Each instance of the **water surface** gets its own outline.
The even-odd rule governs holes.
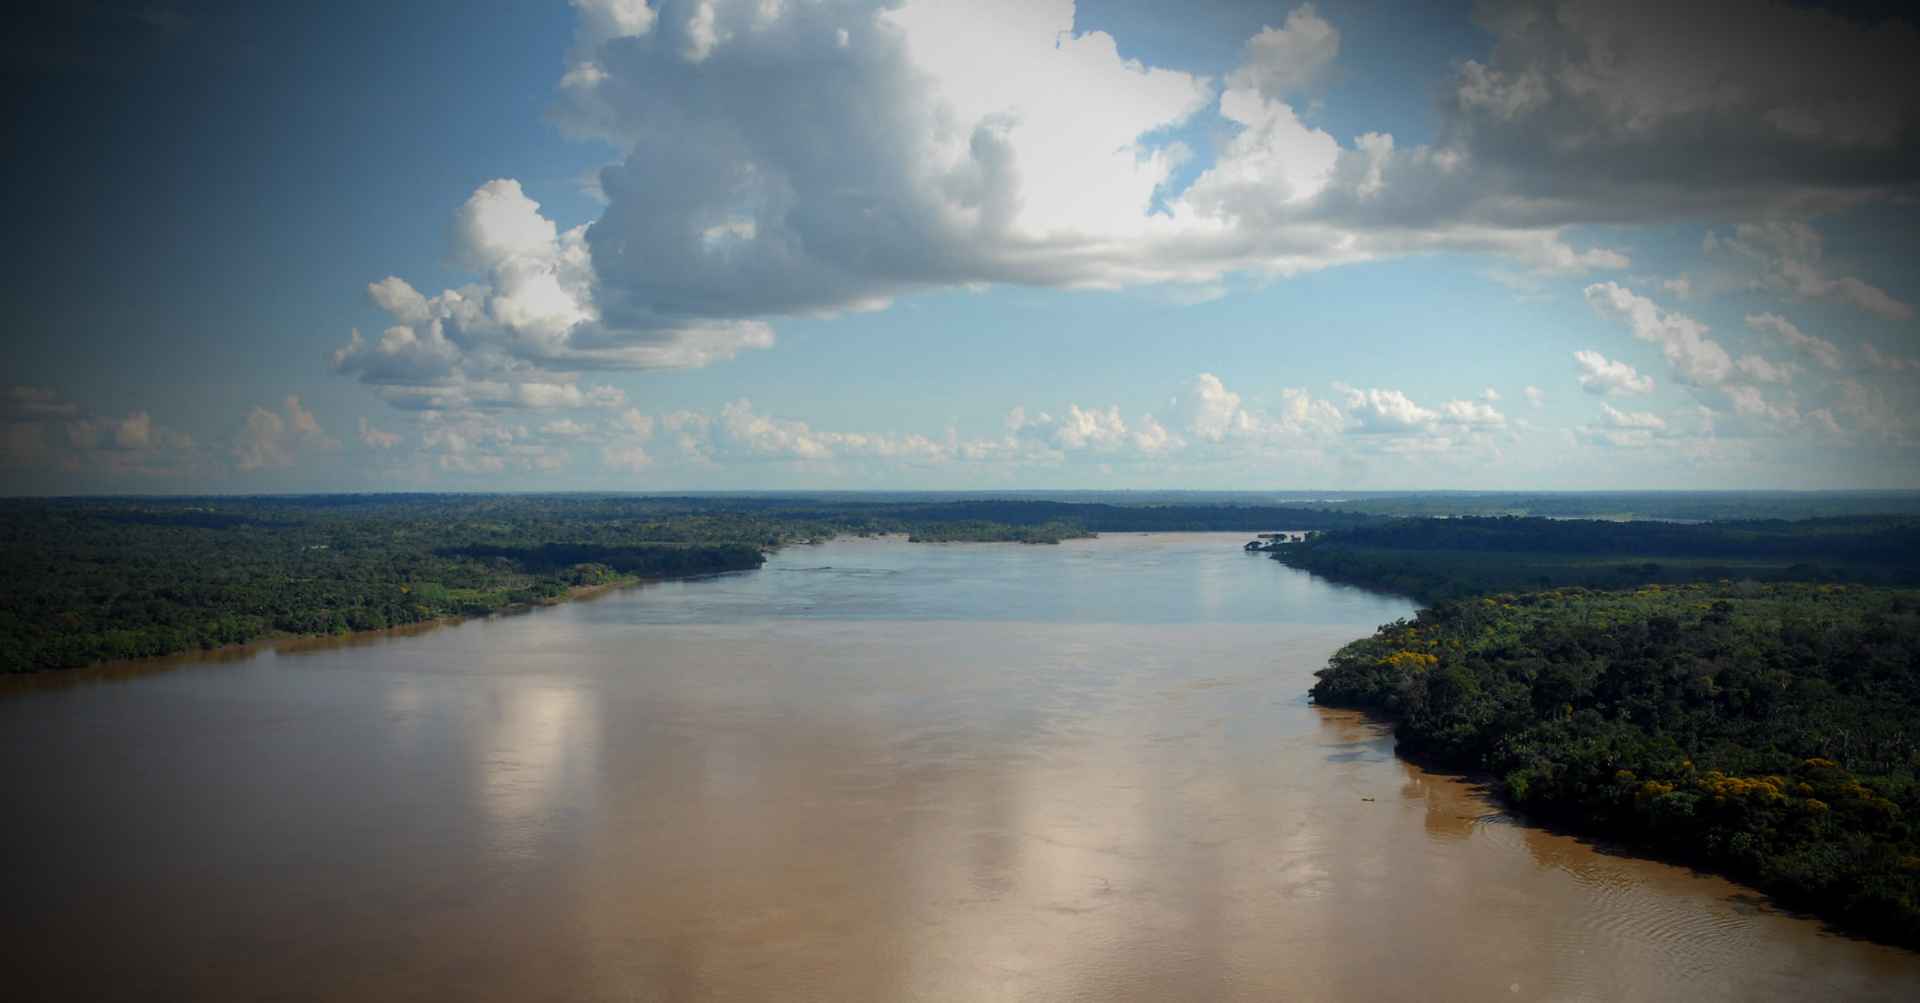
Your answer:
[[[132,671],[84,673],[0,697],[5,893],[0,955],[16,998],[180,999],[781,1000],[1550,999],[1920,999],[1920,956],[1833,936],[1723,880],[1616,855],[1511,821],[1462,783],[1397,761],[1380,726],[1305,702],[1312,673],[1338,645],[1412,609],[1405,601],[1334,586],[1239,549],[1239,535],[1114,536],[1047,547],[848,540],[784,551],[757,572],[621,591],[583,602],[444,628],[282,648]]]

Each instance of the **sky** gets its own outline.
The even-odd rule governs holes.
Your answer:
[[[1836,489],[1920,487],[1920,101],[1908,68],[1920,38],[1894,5],[1554,3],[842,2],[835,0],[503,0],[404,4],[51,3],[33,6],[0,43],[7,109],[0,494],[501,490],[1100,489]]]

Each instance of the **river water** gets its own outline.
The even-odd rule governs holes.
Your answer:
[[[846,540],[782,551],[757,572],[623,590],[588,601],[446,627],[61,677],[0,694],[4,995],[20,999],[660,1000],[1777,999],[1920,998],[1920,956],[1834,936],[1726,881],[1620,855],[1514,822],[1463,783],[1398,761],[1381,726],[1306,703],[1312,673],[1342,643],[1412,610],[1406,601],[1331,585],[1239,549],[1239,535],[1115,535],[1051,547]]]

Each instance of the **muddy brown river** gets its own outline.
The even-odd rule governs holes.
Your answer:
[[[623,590],[597,599],[449,627],[39,679],[0,693],[4,876],[0,945],[6,999],[251,1000],[795,1000],[1602,999],[1759,1000],[1920,999],[1920,955],[1839,937],[1727,881],[1612,853],[1514,821],[1464,783],[1399,762],[1382,727],[1305,701],[1313,672],[1342,643],[1412,610],[1407,601],[1335,586],[1240,550],[1241,535],[1115,535],[1053,547],[848,540],[783,551],[757,572]]]

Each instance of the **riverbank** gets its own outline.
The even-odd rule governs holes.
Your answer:
[[[1920,948],[1920,839],[1911,820],[1920,819],[1920,754],[1906,731],[1920,711],[1920,592],[1856,587],[1747,584],[1592,592],[1576,589],[1443,603],[1340,649],[1311,691],[1316,704],[1365,709],[1394,721],[1398,752],[1410,760],[1489,777],[1493,792],[1525,812],[1577,831],[1728,875],[1856,934]]]
[[[297,652],[379,643],[383,640],[416,636],[478,619],[522,614],[567,603],[595,600],[622,590],[673,581],[692,581],[727,572],[664,576],[625,576],[597,583],[569,587],[564,594],[472,613],[443,615],[386,627],[323,633],[280,632],[211,648],[184,649],[157,655],[100,661],[77,667],[39,671],[0,673],[0,695],[60,688],[91,682],[138,678],[180,666],[245,661],[266,652]]]

